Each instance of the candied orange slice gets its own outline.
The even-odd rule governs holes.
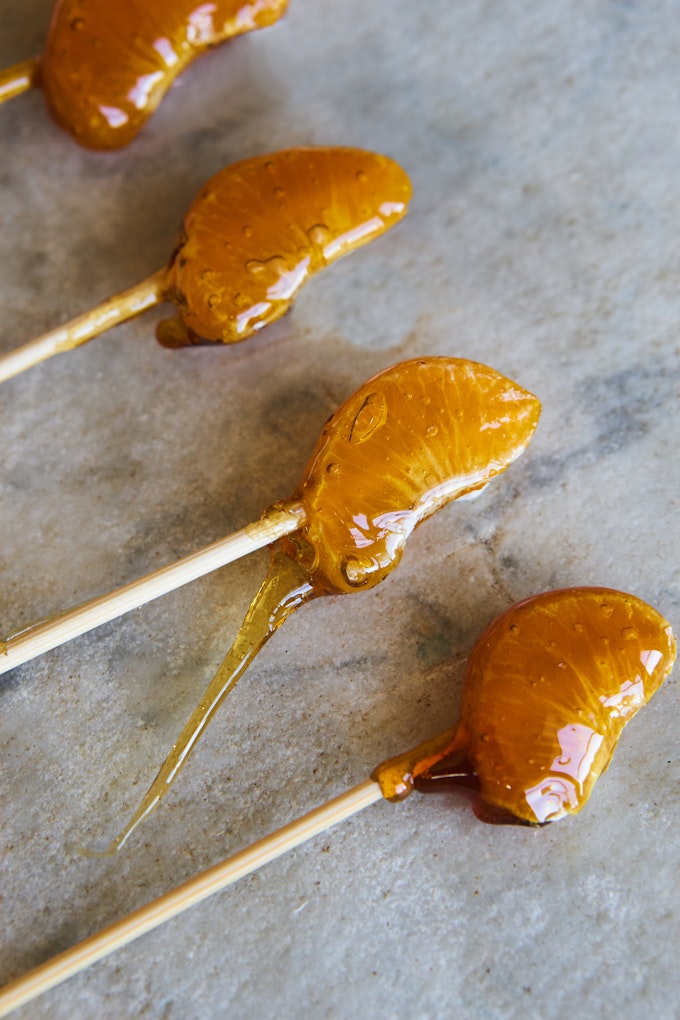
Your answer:
[[[425,790],[459,785],[477,790],[476,813],[485,821],[543,824],[582,810],[597,779],[607,768],[625,725],[658,689],[673,667],[676,648],[670,624],[654,609],[633,595],[598,587],[551,591],[516,604],[491,623],[477,642],[469,658],[464,677],[460,722],[453,730],[379,766],[373,774],[388,799],[400,799],[414,788]]]
[[[403,362],[369,380],[331,417],[322,432],[302,482],[292,498],[302,501],[308,521],[297,535],[283,540],[284,547],[305,564],[317,586],[335,594],[375,586],[399,562],[408,536],[418,524],[446,502],[477,492],[511,463],[527,447],[540,417],[540,404],[536,397],[493,369],[465,359],[434,357]]]
[[[200,54],[234,36],[270,25],[284,14],[289,0],[213,0],[209,4],[196,0],[59,0],[54,8],[40,74],[48,105],[57,122],[83,146],[95,149],[115,149],[129,144],[159,105],[175,78]]]
[[[293,149],[247,159],[226,168],[207,182],[190,208],[168,265],[134,286],[103,301],[89,311],[0,357],[0,383],[53,356],[76,348],[114,326],[134,318],[162,301],[173,302],[180,310],[176,316],[159,324],[156,336],[165,347],[177,347],[197,343],[231,343],[242,341],[286,312],[309,276],[379,236],[405,216],[412,189],[406,172],[390,158],[358,149],[324,147]]]
[[[159,341],[172,346],[204,340],[232,343],[243,339],[285,314],[304,283],[317,272],[384,233],[405,215],[412,191],[408,176],[398,164],[386,156],[364,150],[341,147],[294,148],[241,161],[221,171],[205,184],[185,216],[182,232],[166,276],[167,296],[180,307],[180,318],[159,325]]]

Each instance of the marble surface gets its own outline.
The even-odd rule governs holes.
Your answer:
[[[0,108],[0,350],[8,350],[146,276],[166,262],[183,211],[206,178],[237,158],[298,144],[351,144],[389,153],[410,172],[415,192],[409,217],[385,237],[310,282],[290,314],[248,343],[228,349],[162,350],[152,336],[161,309],[1,386],[0,603],[3,635],[163,565],[256,518],[263,507],[293,491],[326,415],[370,374],[405,357],[434,353],[469,357],[494,366],[540,396],[545,410],[531,449],[475,502],[448,506],[413,534],[400,568],[380,587],[352,598],[319,600],[296,614],[267,646],[221,711],[171,794],[122,855],[88,860],[77,849],[113,835],[149,781],[225,651],[264,572],[267,554],[260,552],[17,669],[1,678],[1,980],[8,980],[367,776],[375,763],[454,722],[465,658],[484,625],[511,602],[535,592],[569,584],[601,584],[635,592],[680,626],[678,463],[680,148],[680,3],[667,0],[449,2],[293,0],[282,23],[215,51],[187,70],[139,139],[127,151],[103,155],[81,150],[50,121],[38,91]],[[630,728],[583,814],[538,832],[481,825],[464,801],[414,796],[403,805],[378,804],[18,1011],[17,1017],[442,1018],[677,1017],[678,1004],[680,800],[678,777],[679,680],[673,676]],[[39,53],[49,17],[49,0],[0,0],[0,67]]]

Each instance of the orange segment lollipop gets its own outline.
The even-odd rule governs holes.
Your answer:
[[[45,53],[41,65],[41,79],[50,111],[61,126],[81,144],[92,149],[115,149],[128,145],[153,113],[175,79],[191,61],[208,49],[234,36],[273,24],[285,12],[288,0],[218,0],[207,4],[194,0],[59,0],[54,7]]]
[[[539,420],[540,404],[533,395],[489,367],[464,359],[434,357],[406,362],[366,383],[331,417],[322,432],[300,486],[293,497],[304,505],[307,522],[295,536],[283,540],[284,547],[313,573],[316,588],[335,594],[371,587],[383,580],[400,560],[407,538],[418,524],[445,503],[477,491],[523,452]]]
[[[400,799],[415,787],[421,791],[455,785],[470,786],[479,791],[474,810],[483,820],[540,825],[577,812],[584,806],[598,777],[606,770],[625,725],[654,694],[673,667],[676,644],[669,624],[656,610],[634,596],[604,588],[575,588],[544,593],[516,604],[489,625],[472,650],[464,676],[460,722],[453,730],[377,767],[374,775],[387,799]]]
[[[301,539],[282,539],[273,546],[269,572],[253,601],[232,646],[192,714],[130,822],[108,848],[107,853],[116,852],[166,793],[217,709],[266,642],[298,607],[321,595],[348,593],[378,584],[399,563],[406,539],[418,523],[444,504],[477,489],[506,468],[528,445],[538,422],[540,403],[534,396],[490,368],[469,361],[441,357],[402,362],[370,379],[329,419],[293,502],[299,498],[305,513]]]
[[[381,799],[399,800],[415,786],[426,790],[444,782],[480,782],[460,756],[465,739],[460,727],[424,743],[413,750],[379,765],[373,773],[374,781],[363,782],[198,875],[20,977],[0,991],[0,1011],[2,1015],[26,1003],[104,957],[287,852]],[[670,627],[653,609],[634,597],[605,589],[575,589],[539,596],[513,608],[489,627],[472,653],[484,660],[477,667],[500,676],[507,651],[513,675],[517,664],[511,648],[517,640],[518,631],[512,631],[516,612],[522,622],[530,677],[535,665],[530,650],[543,647],[543,641],[559,643],[553,628],[527,607],[539,607],[548,617],[565,607],[567,633],[570,620],[577,635],[589,630],[582,621],[592,616],[589,606],[592,599],[605,598],[605,605],[628,606],[628,620],[642,626],[639,661],[634,654],[618,659],[614,672],[637,677],[642,666],[643,704],[649,699],[673,666],[675,647]],[[603,665],[597,643],[589,649],[595,655],[589,663],[587,647],[597,628],[585,638],[585,648],[569,633],[563,644],[579,667],[592,667],[596,676]],[[609,709],[622,708],[624,723],[641,705],[625,681],[614,695],[604,695],[605,702],[614,697]],[[535,752],[528,736],[523,749],[525,757]],[[590,680],[584,687],[585,702],[591,700]],[[504,821],[518,820],[503,806]],[[534,701],[533,689],[527,693],[529,714]],[[471,678],[469,696],[477,701],[474,682]],[[509,628],[514,637],[509,644],[502,638]],[[457,757],[451,751],[459,733]],[[502,770],[507,765],[504,754],[500,763]],[[499,661],[495,662],[494,649],[499,649]],[[603,704],[601,690],[597,700]]]
[[[412,190],[406,172],[387,156],[353,148],[321,147],[292,149],[243,160],[223,170],[208,181],[189,210],[169,264],[129,290],[120,293],[73,320],[0,357],[0,383],[52,356],[82,345],[94,337],[166,300],[178,305],[179,315],[158,325],[158,338],[164,346],[175,347],[202,342],[239,342],[285,314],[305,282],[314,273],[387,231],[405,215]]]
[[[186,215],[178,244],[166,277],[167,295],[180,307],[180,317],[159,325],[158,338],[171,347],[202,340],[236,343],[284,315],[308,278],[344,255],[377,238],[404,216],[412,193],[409,178],[402,168],[388,157],[355,148],[321,147],[291,149],[236,163],[214,176],[202,189]]]

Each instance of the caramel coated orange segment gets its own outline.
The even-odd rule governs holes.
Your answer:
[[[213,0],[208,4],[195,0],[58,0],[54,8],[41,69],[41,80],[50,110],[59,124],[81,144],[92,149],[116,149],[129,144],[156,109],[173,82],[191,61],[208,49],[242,33],[269,26],[284,14],[289,0]]]
[[[447,502],[478,491],[522,453],[531,440],[542,409],[537,397],[490,367],[464,359],[433,357],[403,362],[369,380],[331,416],[321,434],[301,484],[291,498],[302,501],[308,520],[298,534],[283,540],[285,547],[301,558],[314,577],[315,584],[332,593],[343,593],[376,586],[399,561],[412,529]]]
[[[229,166],[206,183],[188,211],[167,275],[167,294],[180,310],[181,325],[176,319],[159,327],[159,340],[172,347],[201,340],[236,343],[284,315],[308,278],[343,256],[380,236],[404,216],[412,193],[409,178],[399,164],[384,155],[347,147],[302,147],[250,158]]]
[[[598,778],[607,768],[624,727],[651,698],[671,671],[677,648],[670,624],[654,609],[635,596],[609,589],[593,587],[558,590],[535,596],[513,606],[491,623],[473,648],[464,674],[460,722],[455,729],[379,766],[373,774],[387,798],[400,799],[417,786],[421,791],[448,784],[458,761],[465,764],[456,780],[478,791],[477,812],[484,819],[543,824],[582,810]]]

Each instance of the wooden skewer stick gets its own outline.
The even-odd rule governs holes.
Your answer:
[[[37,86],[39,77],[40,59],[36,57],[19,63],[7,68],[0,70],[0,103],[13,98],[33,87]]]
[[[141,314],[164,300],[166,268],[158,271],[136,285],[105,300],[94,308],[12,351],[0,358],[0,382],[6,381],[56,354],[76,348],[101,333]]]
[[[291,503],[268,511],[260,520],[176,562],[109,593],[82,604],[66,612],[35,624],[0,642],[0,674],[5,672],[41,654],[155,599],[183,585],[265,546],[302,527],[305,521],[305,511],[300,503]]]
[[[57,956],[0,990],[0,1018],[23,1005],[118,949],[285,853],[383,798],[379,783],[367,780],[172,890]]]

